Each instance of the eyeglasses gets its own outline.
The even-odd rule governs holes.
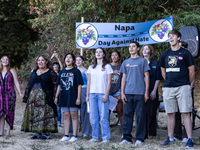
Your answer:
[[[57,68],[55,67],[59,68],[59,66],[58,65],[54,65],[53,68]]]

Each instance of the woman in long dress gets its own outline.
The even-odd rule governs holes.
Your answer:
[[[16,95],[15,91],[14,86],[15,85],[21,97],[23,97],[19,84],[16,71],[12,68],[10,68],[10,61],[8,57],[7,56],[3,56],[1,59],[0,64],[0,92],[0,131],[0,136],[2,136],[4,135],[4,131],[5,119],[8,125],[7,128],[7,132],[5,136],[6,137],[10,137],[10,130],[14,129],[13,128],[15,112]]]
[[[56,82],[57,76],[57,75],[52,69],[52,67],[51,62],[42,55],[40,55],[37,60],[35,66],[36,64],[36,66],[32,73],[24,95],[23,102],[27,102],[25,110],[23,122],[21,127],[21,131],[28,132],[33,132],[37,133],[35,135],[30,138],[33,139],[49,139],[50,137],[50,132],[52,133],[56,133],[58,132],[57,123],[57,118],[56,120],[57,112],[56,106],[54,103],[54,99],[57,88]]]

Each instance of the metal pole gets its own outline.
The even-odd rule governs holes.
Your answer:
[[[81,56],[83,56],[83,48],[81,48],[80,53]],[[81,23],[84,23],[84,17],[81,17]]]

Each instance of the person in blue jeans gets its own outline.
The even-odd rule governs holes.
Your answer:
[[[90,117],[92,129],[92,139],[88,142],[98,142],[100,139],[100,127],[101,125],[102,143],[108,143],[110,139],[111,135],[110,136],[109,116],[109,98],[108,98],[111,85],[111,76],[113,72],[112,68],[111,67],[108,63],[105,50],[102,48],[97,48],[95,52],[95,56],[93,60],[93,64],[89,67],[88,71],[87,90],[87,94],[86,101],[89,101],[90,107]]]
[[[53,62],[53,69],[57,74],[58,77],[60,70],[64,69],[63,68],[63,66],[58,56],[58,54],[55,50],[51,57],[51,61],[54,57],[55,58],[58,60],[55,62]],[[57,114],[58,116],[57,115],[58,126],[61,127],[61,108],[57,105],[56,104],[57,110]]]
[[[91,134],[91,128],[90,124],[89,113],[87,111],[86,95],[87,89],[87,70],[83,65],[85,60],[83,56],[80,55],[76,57],[76,63],[77,67],[81,72],[83,78],[84,84],[82,85],[81,100],[81,107],[80,111],[82,127],[82,136],[85,137],[90,136]]]
[[[149,68],[150,70],[148,63],[146,59],[139,56],[138,53],[140,46],[138,42],[134,41],[132,41],[129,45],[129,52],[131,55],[131,57],[123,62],[120,69],[120,72],[123,73],[121,84],[121,98],[124,104],[123,111],[123,121],[122,126],[123,136],[123,140],[120,144],[122,145],[127,144],[131,144],[132,137],[131,133],[132,131],[133,121],[134,111],[136,114],[136,120],[137,125],[136,134],[136,139],[135,146],[141,146],[146,134],[146,109],[145,104],[149,98]]]

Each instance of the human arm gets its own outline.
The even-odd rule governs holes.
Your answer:
[[[156,98],[156,92],[158,88],[158,86],[160,82],[160,80],[156,80],[153,90],[150,94],[150,99],[153,100]]]
[[[166,71],[165,68],[161,67],[161,71],[163,79],[165,80]]]
[[[126,98],[125,94],[124,93],[126,82],[126,74],[123,73],[122,79],[121,82],[121,99],[124,104],[126,104],[127,99]]]
[[[60,91],[60,85],[58,85],[57,88],[56,94],[54,100],[54,102],[57,106],[58,104],[58,98]]]
[[[12,68],[10,70],[12,74],[14,81],[14,83],[19,93],[21,98],[23,98],[23,93],[22,95],[21,91],[18,79],[16,71]]]
[[[91,74],[87,74],[87,88],[86,101],[89,102],[89,98],[90,86],[91,78]]]
[[[82,85],[78,85],[78,96],[76,101],[76,105],[80,105],[81,103],[81,95],[82,89]]]
[[[108,97],[111,85],[111,78],[112,74],[107,74],[107,85],[105,94],[102,98],[103,102],[106,102]]]
[[[194,65],[192,65],[188,67],[189,73],[189,78],[191,85],[191,90],[194,84],[195,74]]]
[[[144,73],[145,79],[145,83],[146,89],[144,97],[145,104],[149,98],[149,88],[150,80],[149,75],[149,71],[147,71]]]
[[[58,53],[53,53],[52,57],[51,55],[51,60],[54,56],[56,58],[60,66],[60,70],[64,69],[63,68],[63,66],[58,56]]]

